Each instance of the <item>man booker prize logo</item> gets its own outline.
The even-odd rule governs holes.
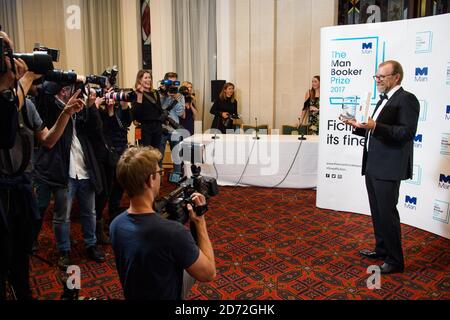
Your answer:
[[[415,76],[414,81],[417,82],[427,82],[428,80],[429,72],[429,68],[427,67],[416,67],[415,70]]]
[[[413,196],[406,195],[405,198],[405,205],[404,203],[405,208],[412,210],[416,210],[417,204],[417,197],[413,197]]]
[[[442,133],[441,138],[441,154],[445,156],[446,156],[450,155],[450,133]]]
[[[433,217],[434,220],[447,224],[449,223],[450,209],[450,204],[447,202],[439,200],[435,200],[434,204]]]
[[[443,174],[441,173],[439,177],[439,181],[438,186],[440,189],[449,190],[450,188],[450,175]]]
[[[367,43],[362,43],[362,52],[360,53],[365,54],[372,54],[373,52],[373,43],[371,42]]]

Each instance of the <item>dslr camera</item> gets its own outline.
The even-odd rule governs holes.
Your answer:
[[[179,89],[179,93],[183,95],[186,103],[192,103],[193,99],[192,95],[189,92],[189,91],[188,87],[184,86],[181,86]]]
[[[37,74],[44,75],[50,71],[54,70],[52,56],[45,52],[39,51],[35,51],[32,53],[14,53],[12,49],[8,43],[0,36],[0,73],[7,73],[6,58],[7,57],[10,59],[12,70],[15,74],[16,70],[15,64],[13,58],[21,59],[28,65],[28,70],[33,72]]]
[[[204,215],[208,209],[207,205],[203,206],[196,206],[192,199],[193,193],[197,192],[205,196],[206,200],[208,201],[210,197],[215,196],[219,193],[219,191],[216,179],[209,177],[204,177],[200,175],[201,170],[200,167],[194,164],[191,166],[192,178],[184,178],[178,182],[178,187],[173,191],[159,200],[155,202],[155,210],[164,217],[170,220],[177,221],[184,225],[185,223],[189,221],[189,212],[187,208],[187,204],[191,204],[196,214],[200,216]]]

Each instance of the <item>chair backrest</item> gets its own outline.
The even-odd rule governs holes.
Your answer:
[[[282,134],[285,135],[298,135],[299,133],[299,131],[297,127],[289,125],[282,125]]]
[[[256,127],[255,126],[243,124],[242,127],[243,132],[244,130],[244,134],[251,134],[255,132],[256,131]],[[258,133],[261,134],[268,134],[269,132],[268,125],[258,125]]]

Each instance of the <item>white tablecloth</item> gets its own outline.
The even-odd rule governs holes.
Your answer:
[[[212,139],[213,135],[209,134],[198,134],[184,140],[182,144],[184,152],[185,167],[190,175],[189,164],[186,160],[190,158],[191,153],[187,148],[194,143],[194,150],[202,149],[201,160],[198,151],[194,162],[204,163],[200,165],[202,175],[216,178],[219,185],[235,185],[288,188],[309,188],[316,187],[317,183],[318,136],[306,136],[307,140],[299,141],[298,136],[290,135],[260,135],[260,140],[253,139],[254,135],[244,134],[237,134],[217,135],[217,139]]]

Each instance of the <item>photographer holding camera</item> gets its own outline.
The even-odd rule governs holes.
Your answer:
[[[185,80],[181,85],[180,90],[179,88],[180,94],[184,95],[185,101],[185,116],[180,118],[180,123],[192,136],[194,133],[194,123],[198,116],[198,111],[196,107],[196,101],[192,83]]]
[[[9,281],[16,299],[32,299],[29,283],[29,256],[32,244],[32,225],[39,216],[31,184],[31,163],[34,134],[42,144],[53,144],[69,119],[66,115],[60,116],[50,131],[42,127],[42,122],[30,100],[26,100],[26,95],[34,80],[53,68],[50,56],[41,53],[42,60],[28,59],[33,63],[29,66],[22,60],[14,58],[13,47],[6,33],[0,31],[0,105],[2,110],[1,114],[0,160],[0,300],[4,300],[6,296],[6,281]],[[66,114],[77,112],[83,108],[83,102],[77,98],[79,91],[68,102],[64,110]],[[28,67],[32,70],[42,70],[38,72],[27,72]],[[29,58],[33,58],[33,54],[28,54]]]
[[[170,148],[172,152],[177,145],[179,144],[183,137],[181,132],[177,130],[180,129],[180,118],[185,118],[185,99],[183,95],[179,93],[178,87],[179,83],[177,80],[178,74],[173,72],[166,73],[159,90],[161,97],[162,110],[166,111],[165,121],[166,127],[165,125],[166,130],[163,129],[162,137],[159,148],[163,158],[164,157],[167,141],[169,141]],[[172,158],[174,165],[174,173],[182,175],[182,164],[178,163],[181,157],[175,157],[172,153]]]
[[[117,165],[117,179],[127,193],[130,199],[130,208],[113,221],[110,227],[111,240],[116,260],[116,265],[126,299],[178,300],[185,298],[193,282],[191,276],[195,279],[202,282],[212,281],[215,277],[216,271],[212,246],[208,234],[204,216],[198,217],[190,204],[187,205],[191,221],[195,225],[198,242],[197,246],[189,230],[180,223],[162,218],[154,209],[154,202],[159,193],[161,176],[163,171],[158,164],[162,156],[156,149],[146,148],[130,148],[122,156]],[[197,206],[202,206],[206,204],[204,196],[198,193],[193,193],[192,202]]]
[[[123,194],[123,190],[118,183],[115,174],[117,162],[120,157],[128,147],[128,129],[131,124],[131,112],[128,102],[118,101],[112,98],[107,99],[111,94],[106,94],[106,96],[96,98],[96,104],[102,123],[104,141],[97,141],[107,147],[106,155],[97,158],[103,177],[103,189],[102,193],[95,196],[97,225],[96,229],[98,244],[109,244],[109,238],[105,232],[106,226],[103,216],[103,212],[107,202],[109,203],[109,214],[111,222],[120,212],[120,202]],[[108,69],[102,74],[108,77],[108,82],[105,90],[111,91],[119,89],[114,87],[118,73],[117,67],[113,67],[112,69]],[[96,149],[104,149],[101,145]]]
[[[65,269],[72,264],[70,256],[71,245],[70,240],[70,216],[73,199],[76,195],[80,209],[81,221],[87,256],[91,260],[101,263],[105,261],[105,257],[102,251],[97,247],[96,228],[95,193],[101,193],[103,187],[101,176],[92,142],[99,139],[102,135],[102,126],[95,105],[95,99],[91,93],[86,103],[87,107],[77,113],[69,114],[69,120],[56,142],[50,145],[43,145],[40,149],[36,159],[35,168],[39,210],[44,212],[50,201],[49,194],[53,193],[55,200],[53,212],[53,226],[55,234],[57,248],[60,254],[58,262],[59,267]],[[51,120],[65,112],[65,108],[73,90],[73,85],[61,84],[52,84],[57,88],[52,92],[58,92],[55,101],[46,106],[49,112],[44,122],[48,127],[52,125]]]

